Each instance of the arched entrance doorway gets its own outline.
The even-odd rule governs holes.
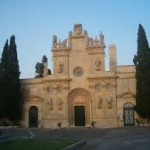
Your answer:
[[[126,103],[124,106],[124,126],[133,126],[134,124],[134,105],[131,103]]]
[[[31,106],[29,110],[29,127],[38,127],[38,108],[35,106]]]
[[[91,112],[91,97],[88,91],[84,89],[80,88],[75,88],[77,89],[73,89],[68,95],[68,99],[69,105],[68,111],[69,125],[74,126],[81,126],[90,125],[91,115],[90,116]]]

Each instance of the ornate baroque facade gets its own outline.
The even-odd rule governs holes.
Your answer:
[[[52,49],[53,57],[53,75],[47,75],[47,64],[44,64],[44,78],[34,79],[25,79],[21,80],[22,89],[24,94],[24,111],[22,123],[25,127],[34,126],[48,128],[57,127],[57,123],[62,123],[62,127],[83,126],[91,126],[92,121],[98,127],[102,128],[109,127],[115,127],[127,125],[134,125],[134,122],[136,115],[134,111],[135,99],[135,86],[136,82],[135,77],[135,67],[131,65],[125,66],[117,66],[117,62],[116,45],[108,45],[109,53],[109,71],[105,70],[105,46],[103,33],[101,32],[99,36],[94,38],[88,36],[87,30],[82,31],[82,24],[74,24],[74,31],[69,32],[68,38],[62,41],[57,40],[57,36],[53,36],[53,45]]]

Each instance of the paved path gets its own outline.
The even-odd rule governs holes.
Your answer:
[[[130,127],[126,128],[121,128],[109,129],[81,128],[65,128],[53,130],[49,129],[26,129],[22,128],[14,129],[3,129],[2,131],[2,135],[11,138],[18,138],[16,137],[27,138],[56,139],[77,139],[79,140],[84,139],[87,141],[90,148],[87,148],[87,150],[138,150],[150,150],[150,127]]]

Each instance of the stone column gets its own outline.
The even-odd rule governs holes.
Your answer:
[[[115,72],[116,71],[117,63],[117,58],[116,49],[116,45],[109,45],[108,49],[109,47],[109,65],[110,71]]]

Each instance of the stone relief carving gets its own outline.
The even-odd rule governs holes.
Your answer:
[[[53,37],[53,48],[57,48],[57,36],[55,34]]]
[[[64,69],[64,64],[61,62],[59,62],[58,69],[58,73],[63,73]]]
[[[117,86],[116,81],[115,83],[114,79],[110,80],[105,80],[107,81],[101,80],[90,80],[90,83],[89,88],[95,89],[97,91],[101,90],[103,88],[107,89],[105,90],[110,90],[116,86]]]
[[[57,105],[59,110],[63,110],[62,109],[63,102],[60,97],[57,101]]]
[[[76,96],[74,102],[75,103],[84,103],[85,101],[85,100],[82,96],[78,95],[80,96]]]
[[[52,98],[48,98],[47,105],[49,110],[52,110],[53,108],[53,99]]]
[[[99,84],[95,84],[95,90],[100,90],[101,85]]]
[[[73,74],[77,77],[81,76],[83,73],[83,68],[81,67],[77,67],[73,70]]]
[[[97,105],[97,108],[101,109],[102,107],[103,99],[100,97],[99,97]]]
[[[95,62],[95,69],[96,71],[100,71],[101,70],[101,66],[102,62],[101,62],[100,58],[97,58]]]
[[[108,108],[111,109],[112,107],[113,98],[109,96],[108,95],[107,102]]]

